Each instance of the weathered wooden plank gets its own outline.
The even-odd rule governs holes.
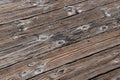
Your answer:
[[[21,9],[25,10],[24,9],[26,10],[26,8],[29,9],[34,8],[32,7],[44,6],[48,4],[48,3],[51,4],[56,3],[56,0],[13,0],[15,1],[11,1],[9,4],[1,5],[0,6],[0,14],[1,14],[5,13],[3,14],[8,13],[12,13],[14,11],[23,10]],[[57,0],[58,3],[61,1]],[[75,3],[74,1],[73,5]],[[4,0],[3,2],[5,2]],[[72,3],[72,0],[71,1]],[[79,1],[80,3],[80,0]],[[83,0],[81,0],[81,1],[82,1]],[[68,4],[67,3],[67,5],[68,5]],[[63,7],[63,6],[62,5],[62,7]]]
[[[114,69],[108,72],[94,78],[90,79],[91,80],[119,80],[120,78],[120,68],[116,68],[118,69]]]
[[[48,51],[56,48],[62,46],[60,45],[56,45],[56,42],[63,41],[64,43],[64,41],[68,42],[64,44],[66,44],[75,43],[73,42],[79,41],[85,39],[89,37],[91,37],[98,34],[103,32],[111,30],[110,31],[110,32],[115,30],[113,29],[115,28],[119,29],[119,23],[118,22],[117,24],[118,20],[114,20],[109,22],[109,21],[101,19],[99,23],[99,21],[89,25],[88,27],[90,27],[89,29],[84,31],[85,30],[81,30],[79,29],[78,28],[83,27],[81,26],[75,27],[75,30],[74,28],[69,29],[65,29],[65,30],[58,33],[54,33],[57,35],[53,35],[49,40],[49,37],[39,42],[39,41],[35,43],[36,44],[29,46],[28,44],[27,46],[21,45],[21,47],[25,47],[24,48],[14,52],[13,49],[14,48],[11,48],[12,50],[11,54],[9,51],[7,52],[4,51],[0,53],[2,54],[5,55],[3,54],[8,54],[8,55],[1,57],[1,61],[3,57],[4,60],[5,56],[7,59],[7,56],[11,57],[11,59],[12,59],[17,58],[17,60],[15,59],[15,61],[20,61],[19,60],[20,59],[16,57],[20,57],[18,56],[21,55],[21,56],[20,60],[23,60],[32,56],[32,55],[36,55],[41,54]],[[119,30],[115,33],[115,35],[113,36],[119,35]],[[48,32],[48,35],[42,35],[44,36],[48,36],[50,35]],[[11,62],[7,65],[14,63],[14,61],[12,62]],[[41,42],[43,42],[44,40],[45,42],[41,44]],[[104,27],[107,29],[102,29]],[[35,54],[30,54],[33,53]],[[104,25],[103,23],[104,21]],[[76,30],[76,29],[78,29],[78,30]],[[15,57],[13,57],[14,55]],[[5,64],[4,66],[6,66]],[[63,35],[65,36],[62,36]]]
[[[17,2],[11,3],[3,5],[0,5],[0,14],[1,14],[14,11],[17,10],[28,8],[32,7],[34,7],[29,4],[25,4],[24,2],[19,1]],[[0,21],[0,23],[1,23],[1,22]]]
[[[119,30],[119,23],[116,23],[119,21],[117,20],[110,21],[108,20],[109,21],[101,19],[99,23],[99,21],[97,22],[95,22],[89,25],[92,26],[87,30],[86,31],[76,30],[74,30],[79,28],[79,26],[74,28],[69,29],[65,29],[65,30],[58,33],[58,32],[54,34],[57,34],[53,36],[53,40],[54,40],[53,42],[51,42],[51,38],[48,42],[47,44],[46,42],[43,44],[42,45],[40,41],[38,44],[38,42],[35,44],[31,46],[24,49],[18,51],[25,51],[21,53],[25,53],[23,54],[25,55],[29,54],[32,49],[32,52],[39,49],[42,50],[41,53],[42,53],[43,50],[42,49],[43,47],[44,49],[46,45],[46,50],[45,48],[44,52],[52,49],[60,46],[53,46],[53,48],[51,47],[49,50],[49,46],[50,46],[52,45],[55,40],[61,40],[61,39],[66,40],[68,44],[70,43],[84,39],[88,37],[91,37],[95,35],[103,32],[106,31],[113,29],[116,27],[117,29],[117,26]],[[3,52],[5,51],[1,52],[1,54],[6,54],[4,53],[8,54],[7,53],[9,54],[11,52],[7,51],[9,52]],[[100,28],[104,27],[105,25],[107,29],[103,30]],[[21,47],[25,47],[24,44],[23,46],[19,46]],[[13,50],[15,48],[11,48],[13,52]],[[67,39],[71,39],[71,41],[69,40]],[[59,36],[60,34],[61,36],[61,37]],[[59,37],[59,38],[57,37],[58,35]],[[49,32],[48,35],[50,34]],[[104,25],[103,23],[104,21]],[[35,46],[36,44],[36,48]],[[63,35],[65,36],[62,36]],[[38,45],[40,46],[37,46]]]
[[[7,2],[9,3],[7,4],[1,5],[0,3],[0,14],[7,13],[18,10],[27,8],[34,7],[38,5],[42,5],[48,3],[54,2],[56,0],[5,0],[0,2],[4,3]],[[35,6],[35,4],[36,4],[36,5]]]
[[[36,34],[37,33],[31,32],[29,33],[32,33]],[[38,30],[39,33],[41,31],[39,30]],[[3,43],[4,38],[2,41]],[[23,34],[27,34],[25,33],[24,33]],[[8,41],[9,43],[9,38]],[[43,30],[42,28],[41,30]],[[82,22],[81,21],[81,23],[82,23]],[[56,26],[56,25],[55,24],[55,26]],[[44,27],[45,27],[45,26],[44,25]],[[33,31],[34,31],[34,30],[33,29]],[[5,31],[4,30],[4,32],[5,32]],[[32,35],[33,35],[34,34],[32,34]],[[4,34],[4,36],[5,36],[5,35]],[[23,35],[23,36],[24,36],[25,35]],[[32,39],[31,40],[32,42]],[[11,43],[11,40],[10,41]],[[7,41],[6,40],[6,42],[7,42]],[[36,32],[37,32],[37,31],[36,31]]]
[[[32,48],[28,49],[30,50]],[[29,53],[31,51],[27,52]],[[48,50],[50,50],[49,48]],[[91,33],[92,33],[92,32],[91,31]],[[51,45],[50,44],[50,46],[51,46]],[[47,47],[48,47],[48,46],[47,45]],[[39,49],[39,48],[38,47],[38,49]],[[21,55],[22,55],[22,54],[21,53]],[[25,53],[25,55],[26,55],[26,54]]]
[[[120,67],[120,5],[120,0],[81,0],[41,0],[37,3],[35,2],[40,0],[20,0],[17,3],[17,0],[5,0],[8,1],[8,4],[0,5],[0,22],[1,20],[0,27],[0,80],[24,80],[28,79],[39,80],[80,80],[97,79],[101,79],[107,73],[112,70]],[[41,1],[46,1],[42,3]],[[119,74],[114,74],[117,75]]]
[[[58,9],[67,5],[70,5],[84,1],[85,0],[79,0],[73,1],[75,0],[68,0],[70,1],[66,0],[62,0],[64,1],[58,0],[60,1],[56,0],[58,1],[55,0],[51,1],[50,5],[49,3],[42,6],[32,7],[29,9],[23,9],[16,11],[5,13],[0,15],[1,24],[7,23],[10,22],[17,20],[31,17],[37,15],[48,12],[53,10]]]
[[[91,26],[90,29],[87,30],[88,31],[74,30],[77,29],[79,26],[78,27],[72,28],[71,29],[68,28],[60,32],[55,33],[56,35],[55,34],[53,38],[54,38],[54,40],[61,40],[61,39],[64,39],[67,40],[68,44],[77,41],[87,38],[87,37],[90,37],[94,35],[104,32],[104,30],[102,31],[102,29],[101,28],[106,26],[107,29],[105,31],[107,30],[107,31],[110,30],[116,27],[116,28],[118,27],[119,28],[119,23],[117,23],[118,22],[118,20],[109,21],[109,20],[107,20],[107,19],[105,20],[105,19],[101,19],[100,21],[88,24]],[[42,48],[45,48],[46,45],[46,49],[44,50],[44,52],[53,49],[53,48],[51,48],[49,49],[49,48],[47,48],[48,47],[52,45],[51,39],[50,42],[48,41],[48,43],[44,43],[44,44],[40,45],[41,44],[41,42],[37,43],[35,45],[32,45],[32,47],[31,46],[27,48],[23,49],[22,50],[26,50],[24,51],[25,53],[24,54],[26,54],[26,53],[28,54],[32,50],[32,52],[35,51],[34,49],[38,50],[37,49],[40,49],[41,50]],[[18,49],[16,49],[16,47],[14,47],[9,50],[14,51],[15,49],[18,50],[19,49],[19,47],[22,48],[22,47],[26,47],[24,45],[22,45],[18,47],[17,45],[17,47]],[[10,51],[6,50],[6,52],[4,51],[1,52],[1,55],[3,54],[3,55],[8,53],[9,55]],[[67,40],[67,38],[72,39],[72,41]],[[61,37],[57,38],[57,36],[61,35]],[[37,46],[38,43],[39,47]],[[48,35],[51,33],[48,33]],[[38,47],[35,47],[35,45]],[[33,47],[35,47],[33,50]],[[41,54],[43,50],[41,51]],[[63,37],[62,35],[64,35]],[[55,46],[58,47],[58,46]],[[79,34],[79,33],[81,33]],[[108,26],[108,27],[107,27]],[[53,31],[54,32],[54,31]],[[44,41],[44,40],[43,40]],[[15,48],[15,49],[14,48]],[[21,50],[20,51],[21,51]]]
[[[1,0],[0,2],[0,6],[1,5],[14,2],[14,0]]]
[[[20,34],[16,34],[11,37],[12,38],[4,39],[7,41],[3,42],[4,38],[1,42],[0,40],[1,43],[0,48],[1,48],[0,50],[6,49],[14,46],[27,43],[32,41],[36,41],[36,36],[33,35],[37,34],[35,35],[41,35],[44,30],[50,30],[52,31],[50,32],[52,33],[47,35],[52,35],[53,32],[52,29],[54,29],[54,34],[57,30],[57,32],[61,30],[60,27],[61,29],[62,27],[62,30],[70,26],[73,26],[71,27],[86,23],[93,21],[97,19],[105,17],[104,16],[104,14],[99,10],[95,10],[88,12],[84,14],[82,14],[75,16],[68,18],[70,19],[64,20],[63,20],[61,25],[61,22],[56,23],[48,26],[52,27],[50,28],[49,29],[47,25],[47,28],[44,26],[39,27],[42,29],[35,29],[31,31],[29,31],[29,33]],[[74,21],[74,24],[71,23]],[[59,27],[59,28],[55,28],[58,27]],[[48,33],[43,33],[46,34]],[[49,31],[45,31],[47,32]]]
[[[119,1],[117,5],[117,3],[115,4],[109,4],[102,8],[103,11],[105,12],[106,16],[111,17],[109,16],[113,16],[119,14],[120,14],[120,3]],[[115,14],[116,13],[118,14]]]
[[[14,65],[12,66],[10,66],[2,70],[6,70],[4,75],[4,71],[1,71],[1,75],[0,77],[4,80],[5,78],[7,79],[11,77],[15,77],[19,80],[19,79],[23,79],[23,80],[30,77],[31,75],[31,77],[44,72],[45,71],[52,69],[67,63],[70,62],[71,62],[77,59],[82,58],[89,55],[93,54],[100,51],[117,45],[120,44],[120,36],[117,36],[116,33],[112,33],[112,31],[109,35],[109,33],[104,34],[106,33],[100,35],[84,41],[82,41],[78,43],[72,45],[72,44],[69,46],[46,53],[46,55],[44,54],[36,57],[39,57],[37,58],[35,57],[22,62]],[[14,59],[15,60],[8,58],[7,58],[3,60],[0,60],[0,65],[11,64],[9,63],[15,62],[13,61],[16,60],[17,62],[17,60],[22,57],[21,56],[17,57],[15,55],[16,59]],[[24,71],[26,74],[22,76],[19,74],[23,73]],[[31,67],[28,66],[32,64],[33,64],[33,66],[35,62],[35,66]],[[37,68],[41,65],[42,66],[44,66],[44,68]],[[114,35],[116,35],[116,37],[112,37]],[[112,38],[110,38],[111,35]],[[6,72],[7,70],[7,74]],[[38,70],[38,74],[37,72]],[[9,72],[11,73],[8,73]]]
[[[4,35],[0,35],[1,38],[5,38],[5,35],[7,38],[8,35],[12,35],[14,33],[15,34],[16,33],[17,35],[17,31],[19,33],[21,33],[22,30],[24,34],[27,29],[27,31],[32,28],[32,31],[34,27],[38,25],[48,23],[49,22],[58,20],[69,16],[65,10],[66,9],[61,9],[59,10],[58,10],[50,12],[47,14],[40,15],[26,20],[21,20],[20,24],[18,20],[18,24],[12,23],[15,25],[4,25],[2,26],[7,27],[7,29],[5,28],[6,29],[1,29],[1,31],[0,32],[6,34]],[[95,1],[94,2],[95,3],[96,2],[96,4],[93,5],[95,6],[93,6],[92,1],[89,1],[83,2],[79,4],[74,5],[75,8],[79,10],[78,7],[79,9],[79,5],[83,5],[84,6],[80,6],[80,10],[84,11],[92,9],[96,7],[97,6],[106,4],[112,2],[111,0],[110,2],[103,0],[104,1],[93,0]],[[88,3],[90,3],[92,4],[89,4],[88,6]],[[7,32],[9,33],[4,33]],[[116,4],[115,2],[114,4]],[[99,4],[100,3],[102,4]],[[25,25],[22,25],[23,24]]]
[[[100,52],[96,54],[82,59],[75,61],[72,63],[67,64],[55,69],[44,73],[34,77],[28,80],[48,80],[46,79],[50,80],[48,79],[53,80],[72,80],[70,79],[75,80],[87,80],[91,77],[102,73],[118,67],[120,66],[119,64],[120,62],[118,59],[118,62],[116,62],[118,58],[119,59],[120,55],[120,46],[116,46],[116,47],[105,50]],[[111,75],[110,77],[107,73],[106,77],[110,78],[108,79],[102,77],[101,80],[112,80],[110,79],[114,77]],[[117,71],[116,75],[120,73],[117,70],[116,73]],[[78,78],[76,77],[81,76]],[[95,79],[93,80],[98,80],[96,79]],[[114,73],[113,74],[114,76]]]
[[[2,34],[0,36],[1,40],[3,38],[7,38],[5,37],[12,35],[16,33],[17,34],[18,33],[22,33],[21,31],[23,31],[23,33],[24,34],[27,28],[28,31],[30,29],[28,28],[33,28],[38,25],[46,23],[53,21],[55,21],[69,16],[65,10],[64,9],[60,9],[60,10],[53,11],[47,14],[42,14],[44,15],[37,16],[37,20],[36,18],[33,18],[25,20],[20,21],[24,23],[19,23],[19,20],[18,23],[20,24],[15,24],[14,22],[14,26],[12,25],[3,25],[3,27],[7,27],[7,29],[5,28],[6,29],[2,29],[0,30]],[[92,3],[92,1],[87,1],[80,4],[76,4],[76,6],[83,5],[85,5],[80,7],[82,11],[84,11],[92,9],[96,7],[97,6],[106,4],[111,2],[113,1],[108,2],[104,1],[100,1],[96,0],[98,1],[95,0],[96,4],[95,3],[93,7],[93,4],[88,4],[90,5],[86,6],[86,8],[83,7],[89,3]],[[21,24],[26,23],[23,25]],[[98,3],[100,4],[97,4]]]

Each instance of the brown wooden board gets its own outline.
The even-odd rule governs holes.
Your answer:
[[[119,75],[120,61],[120,0],[0,0],[0,80],[119,80],[120,74]]]

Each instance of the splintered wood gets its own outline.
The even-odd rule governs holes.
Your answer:
[[[0,0],[0,80],[120,80],[120,0]]]

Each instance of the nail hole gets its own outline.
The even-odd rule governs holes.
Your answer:
[[[59,41],[58,44],[63,44],[63,41]]]
[[[23,77],[27,75],[27,73],[28,72],[24,71],[20,73],[21,77]]]
[[[56,42],[58,43],[57,44],[61,45],[65,44],[65,41],[64,40],[60,40]]]
[[[100,27],[101,32],[102,31],[106,31],[108,28],[108,26],[107,26],[103,25],[105,26]]]
[[[45,64],[43,63],[41,63],[40,66],[42,68],[44,68]]]
[[[43,72],[44,70],[39,68],[35,70],[35,74],[39,74]]]

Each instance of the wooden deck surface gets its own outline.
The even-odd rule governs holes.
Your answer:
[[[0,80],[120,80],[120,0],[0,0]]]

